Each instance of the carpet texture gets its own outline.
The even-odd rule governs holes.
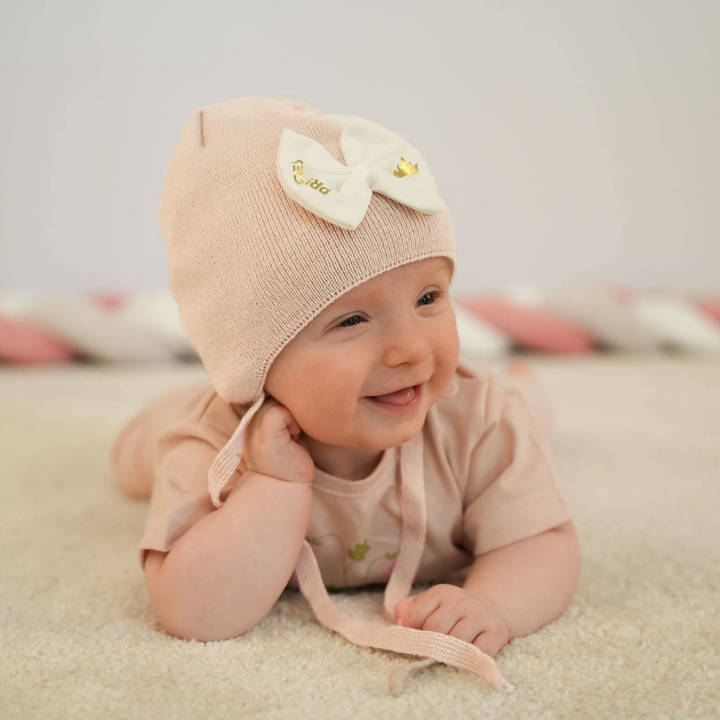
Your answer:
[[[0,545],[0,718],[296,718],[586,718],[720,718],[720,360],[705,356],[612,354],[577,357],[525,356],[541,379],[556,415],[553,441],[558,469],[570,496],[584,559],[579,587],[571,606],[556,622],[503,648],[497,659],[501,672],[516,687],[514,694],[499,693],[470,672],[438,663],[410,678],[403,696],[387,695],[388,670],[418,658],[356,646],[316,623],[303,596],[287,590],[267,617],[245,636],[206,644],[169,637],[157,625],[136,556],[148,504],[126,497],[112,485],[108,461],[112,440],[128,418],[158,392],[206,377],[201,365],[66,365],[49,368],[0,367],[0,450],[2,459]],[[340,610],[358,619],[377,617],[383,603],[380,589],[333,593]],[[496,362],[477,360],[478,365],[495,368]]]

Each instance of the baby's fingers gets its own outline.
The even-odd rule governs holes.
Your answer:
[[[395,616],[395,622],[402,625],[406,625],[407,615],[409,608],[412,603],[412,597],[407,597],[397,603],[394,610]]]
[[[262,422],[263,430],[268,433],[271,437],[284,436],[288,433],[295,439],[300,435],[300,427],[291,412],[284,406],[273,399],[269,399],[267,408],[265,412],[267,416]]]
[[[403,598],[395,607],[396,621],[405,626],[421,629],[432,629],[425,626],[427,618],[441,606],[441,598],[436,596],[430,595],[425,592],[412,597]]]
[[[508,643],[508,638],[498,631],[486,630],[477,635],[471,643],[475,645],[482,651],[494,658],[502,648]]]
[[[487,623],[483,622],[482,618],[476,616],[474,617],[463,617],[459,619],[447,634],[451,636],[472,644],[476,645],[479,649],[494,658],[500,650],[508,642],[501,633],[490,628]]]

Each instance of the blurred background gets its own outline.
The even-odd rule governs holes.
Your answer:
[[[0,149],[0,362],[53,363],[75,360],[144,361],[171,357],[194,358],[178,323],[167,280],[167,253],[156,221],[160,186],[183,122],[195,108],[239,96],[268,95],[300,100],[330,112],[363,115],[405,136],[421,150],[456,221],[458,264],[453,285],[462,343],[472,352],[497,355],[515,352],[572,353],[608,351],[720,353],[720,187],[719,4],[714,0],[491,2],[241,2],[41,2],[31,0],[0,5]]]

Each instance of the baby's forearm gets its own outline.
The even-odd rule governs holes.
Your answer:
[[[285,588],[297,562],[309,521],[313,497],[312,484],[284,481],[249,471],[231,492],[222,506],[200,520],[178,539],[164,560],[154,584],[156,598],[152,597],[161,624],[169,634],[205,641],[230,638],[244,633],[265,617]]]
[[[488,552],[476,558],[463,586],[468,591],[486,598],[496,606],[505,619],[509,627],[511,639],[531,634],[561,615],[569,604],[576,590],[579,577],[581,556],[573,524],[569,522],[562,526]]]

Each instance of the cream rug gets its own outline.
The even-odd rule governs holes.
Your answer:
[[[112,485],[107,459],[114,436],[130,416],[159,391],[205,378],[201,365],[69,365],[48,369],[0,368],[0,448],[2,460],[0,535],[0,719],[33,718],[376,718],[720,718],[720,358],[608,354],[577,358],[526,355],[542,379],[557,415],[554,438],[557,466],[570,493],[584,558],[579,590],[565,615],[534,635],[513,641],[496,658],[502,673],[516,688],[513,694],[499,693],[470,672],[438,663],[412,677],[401,697],[387,695],[387,672],[416,658],[356,646],[316,623],[302,595],[287,590],[269,615],[244,637],[204,644],[170,637],[157,627],[134,549],[143,531],[146,503],[126,497]],[[360,619],[376,617],[382,602],[380,590],[351,591],[334,595],[340,610]]]

